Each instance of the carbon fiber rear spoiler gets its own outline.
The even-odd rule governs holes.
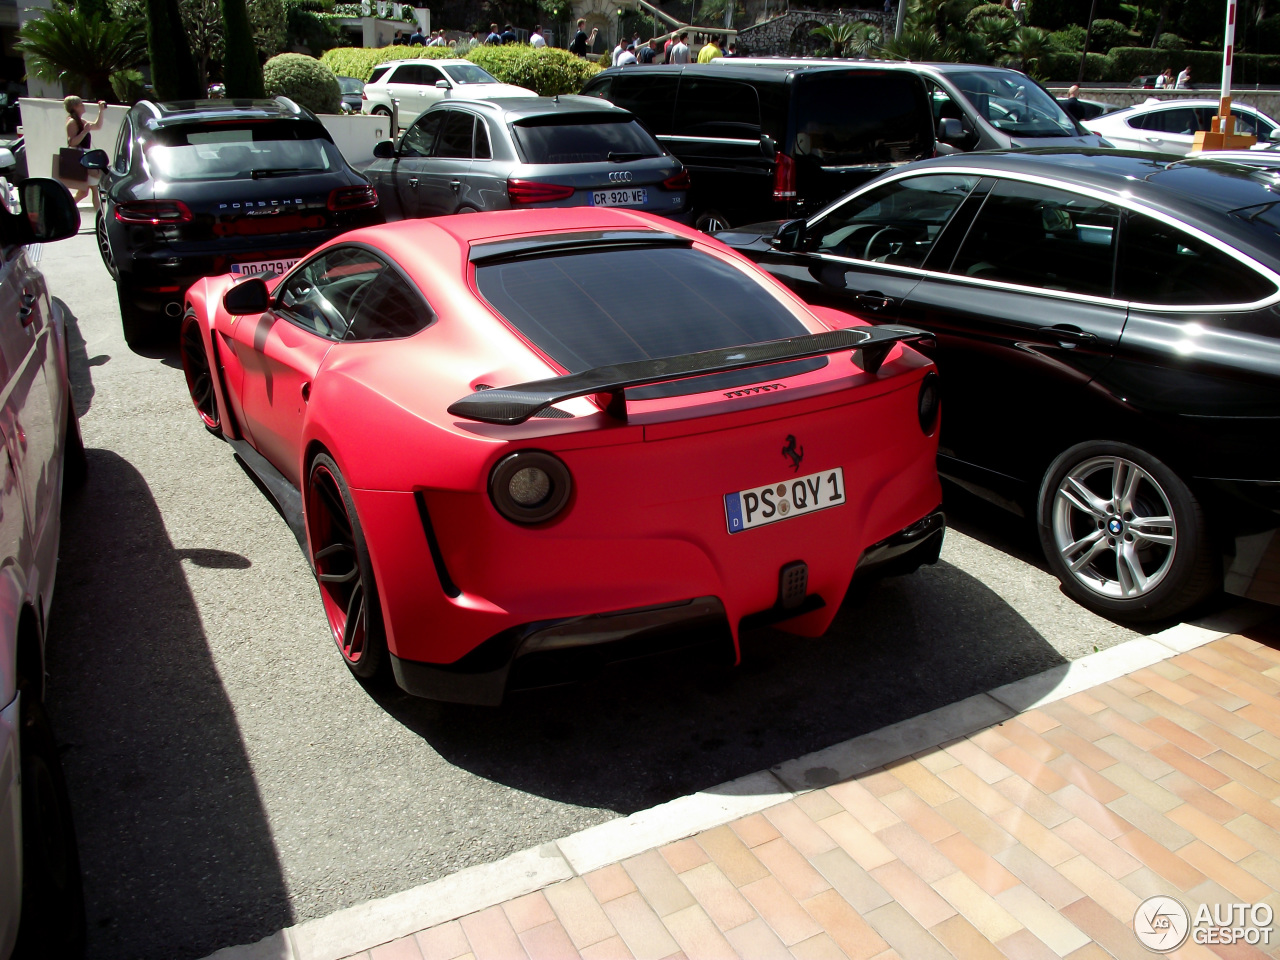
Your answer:
[[[855,361],[864,372],[875,374],[895,344],[933,339],[926,331],[905,326],[883,325],[837,330],[779,340],[668,357],[603,366],[574,374],[472,393],[447,407],[450,415],[479,422],[502,425],[519,425],[553,404],[581,396],[609,394],[608,413],[626,420],[625,390],[629,388],[856,349]]]

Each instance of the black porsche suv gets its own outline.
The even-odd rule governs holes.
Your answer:
[[[85,153],[83,165],[101,172],[101,206],[96,228],[99,250],[116,283],[125,337],[132,347],[152,341],[181,315],[185,290],[198,278],[225,273],[281,273],[315,247],[341,232],[384,220],[371,183],[346,162],[323,125],[313,114],[282,96],[271,100],[216,100],[161,103],[141,101],[128,112],[112,154],[98,148]]]

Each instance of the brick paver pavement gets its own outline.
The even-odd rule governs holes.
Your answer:
[[[1150,958],[1132,931],[1134,911],[1143,899],[1163,892],[1187,905],[1267,902],[1280,917],[1280,637],[1274,627],[1247,637],[1232,636],[831,787],[812,791],[762,812],[357,955],[362,960],[499,960],[717,958],[962,958]],[[1271,947],[1186,944],[1170,957],[1245,958],[1280,955],[1273,932]]]

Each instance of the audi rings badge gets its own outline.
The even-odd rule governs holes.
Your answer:
[[[609,182],[614,183],[624,183],[631,182],[633,178],[632,172],[628,171],[617,171],[608,173]]]

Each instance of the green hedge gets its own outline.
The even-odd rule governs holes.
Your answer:
[[[476,47],[465,57],[490,72],[498,81],[526,87],[544,96],[575,93],[601,68],[562,49],[549,47],[537,50],[527,45]],[[335,48],[325,52],[319,61],[338,75],[368,81],[376,64],[391,60],[426,57],[437,59],[456,57],[452,48],[391,46],[379,49]]]
[[[264,89],[268,97],[283,95],[315,113],[335,114],[339,112],[341,103],[340,87],[334,74],[328,67],[316,59],[304,54],[284,53],[271,58],[262,68]]]
[[[1115,47],[1107,55],[1091,53],[1087,56],[1084,80],[1105,82],[1118,86],[1126,86],[1138,76],[1157,74],[1169,67],[1177,74],[1186,65],[1191,65],[1193,82],[1198,90],[1213,92],[1220,82],[1222,64],[1221,53],[1217,51],[1174,51],[1144,47]],[[1232,80],[1237,84],[1280,83],[1280,55],[1236,54]],[[1080,58],[1078,53],[1051,52],[1041,57],[1039,72],[1055,82],[1075,82]]]
[[[1040,57],[1038,74],[1062,82],[1076,82],[1079,71],[1080,57],[1079,52],[1073,53],[1052,52]],[[1085,63],[1084,80],[1101,82],[1109,79],[1110,60],[1108,56],[1100,53],[1088,53]]]

